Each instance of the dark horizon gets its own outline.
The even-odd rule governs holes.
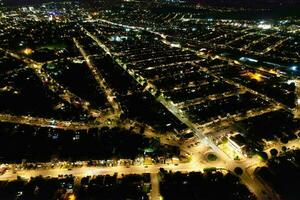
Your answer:
[[[267,8],[270,6],[272,7],[289,6],[300,5],[300,0],[182,0],[184,1],[192,3],[199,3],[204,5],[221,6],[235,6],[244,7],[248,6],[260,8],[262,7]],[[31,5],[44,3],[53,2],[62,2],[67,0],[1,0],[3,1],[5,5],[10,6]],[[72,0],[75,1],[80,1],[84,3],[87,2],[92,2],[96,0]],[[119,2],[117,1],[121,2],[121,0],[117,0],[113,3]],[[139,1],[143,1],[145,0],[141,0]],[[165,1],[168,2],[167,0]]]

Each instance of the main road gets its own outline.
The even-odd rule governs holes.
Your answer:
[[[142,165],[121,166],[105,167],[90,167],[86,166],[75,168],[68,169],[56,167],[52,169],[45,169],[23,170],[9,170],[4,174],[0,176],[0,180],[15,180],[19,176],[26,179],[30,179],[31,177],[42,176],[58,177],[60,175],[72,175],[78,177],[90,176],[97,175],[102,175],[118,173],[119,175],[124,174],[131,174],[154,173],[158,173],[161,167],[166,170],[186,172],[199,171],[212,166],[208,162],[207,164],[203,163],[189,162],[188,163],[170,164],[164,164]],[[216,163],[214,163],[214,167],[224,169],[224,165],[221,161]]]

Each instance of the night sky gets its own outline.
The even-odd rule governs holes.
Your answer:
[[[284,5],[289,5],[300,4],[300,0],[186,0],[186,1],[198,3],[216,5],[222,6],[223,5],[238,5],[236,6],[251,5],[263,6],[274,5],[279,5],[277,6]],[[46,2],[65,1],[63,0],[1,0],[7,5],[25,5],[42,3]],[[94,1],[92,0],[78,0],[83,2],[88,1]],[[150,1],[152,0],[148,0],[146,1]]]

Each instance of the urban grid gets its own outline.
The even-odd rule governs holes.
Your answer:
[[[300,1],[295,0],[53,0],[0,0],[0,200],[7,200],[257,200],[300,200]]]

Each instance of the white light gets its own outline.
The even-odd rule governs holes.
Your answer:
[[[296,84],[296,81],[294,80],[289,80],[288,79],[287,84],[291,84],[292,83]]]
[[[181,45],[178,43],[171,43],[170,45],[172,46],[170,47],[181,48]]]
[[[258,62],[258,60],[246,57],[242,57],[238,60],[243,61],[247,61],[254,62]]]
[[[293,66],[292,65],[291,70],[296,71],[297,71],[298,66]]]
[[[259,24],[258,27],[265,30],[268,29],[272,28],[273,27],[269,24]]]

